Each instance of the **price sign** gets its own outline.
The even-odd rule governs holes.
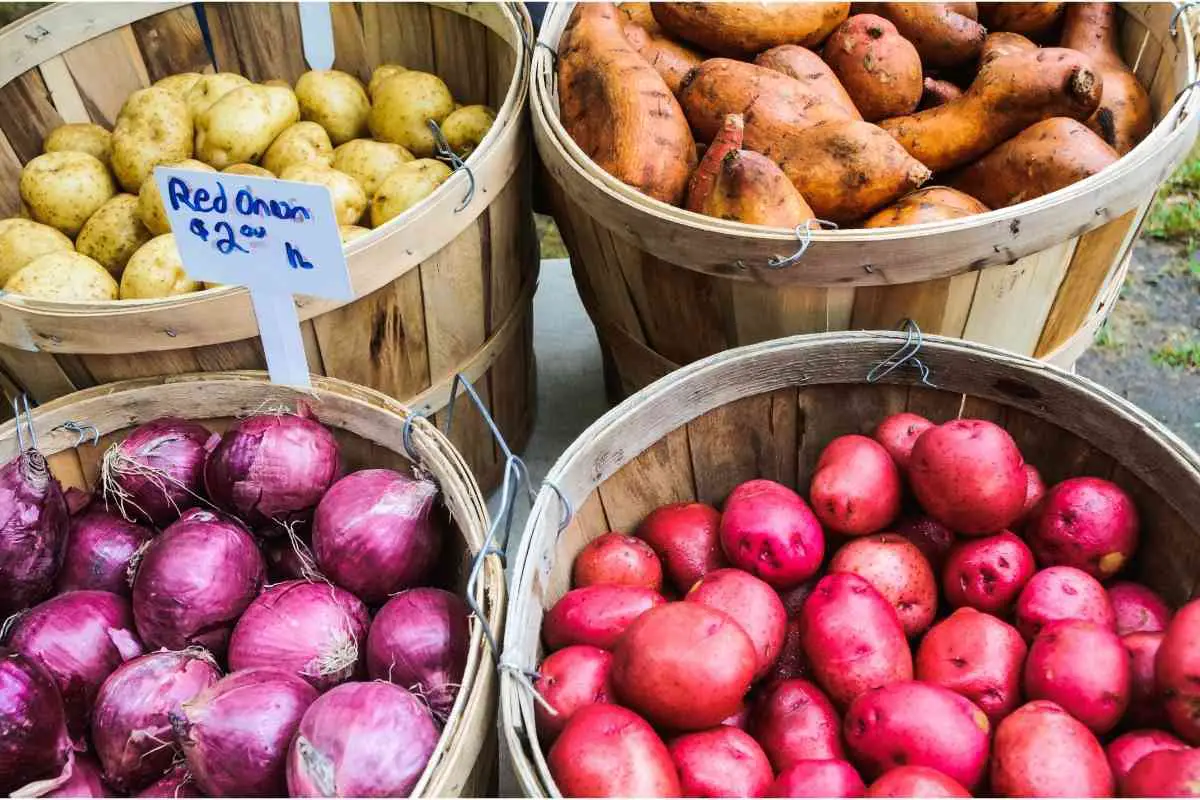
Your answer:
[[[325,186],[249,176],[158,167],[153,171],[185,270],[192,279],[212,283],[243,285],[249,289],[272,382],[306,388],[311,385],[293,294],[348,301],[354,297],[330,192]]]

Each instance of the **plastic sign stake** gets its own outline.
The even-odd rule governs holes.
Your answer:
[[[354,298],[330,191],[319,185],[240,175],[157,167],[154,174],[186,273],[195,281],[246,286],[250,293],[271,378],[274,383],[310,388],[309,372],[293,294],[340,300]]]
[[[328,2],[307,1],[299,3],[299,19],[301,27],[302,49],[309,67],[315,70],[327,70],[333,68],[335,57],[335,48],[330,6]]]

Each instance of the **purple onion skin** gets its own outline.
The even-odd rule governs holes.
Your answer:
[[[207,654],[199,649],[184,651],[160,651],[135,658],[120,667],[105,681],[98,695],[92,718],[92,742],[103,769],[105,781],[119,791],[135,793],[167,773],[177,755],[170,715],[180,713],[182,705],[220,679],[220,672]]]
[[[283,536],[265,540],[262,544],[263,553],[266,564],[268,580],[273,583],[306,579],[306,566],[302,557],[297,553],[295,544],[290,537]],[[315,570],[315,561],[308,543],[301,539],[301,545],[308,550],[307,556],[312,563],[312,569]]]
[[[231,518],[199,509],[191,509],[150,543],[139,564],[133,587],[133,611],[138,631],[147,646],[177,649],[195,645],[205,647],[219,657],[224,655],[230,634],[238,618],[259,592],[265,578],[265,563],[253,537]]]
[[[148,469],[169,476],[169,480],[128,469],[117,468],[111,477],[130,498],[123,503],[125,513],[162,528],[178,518],[184,511],[197,505],[197,496],[202,493],[203,468],[208,451],[215,446],[219,436],[198,423],[165,416],[144,424],[133,430],[116,448],[124,458]]]
[[[103,783],[102,772],[97,762],[90,757],[81,753],[76,753],[71,775],[65,783],[45,794],[41,797],[63,797],[68,798],[91,797],[106,797],[113,796],[111,790]]]
[[[351,679],[364,676],[365,649],[370,619],[366,606],[349,592],[322,582],[290,581],[270,587],[255,599],[246,610],[233,631],[228,650],[228,665],[234,671],[258,667],[275,667],[300,676],[320,692]]]
[[[396,592],[420,584],[434,567],[441,550],[441,538],[430,516],[438,489],[431,481],[414,479],[387,469],[369,469],[355,472],[339,480],[326,494],[317,507],[313,528],[313,550],[322,573],[335,583],[353,593],[369,605],[381,604]]]
[[[291,797],[407,797],[421,776],[437,744],[440,732],[427,707],[405,689],[385,682],[354,682],[338,686],[321,696],[311,705],[301,721],[299,731],[289,750],[287,768],[287,785]]]
[[[175,764],[167,774],[136,794],[137,797],[197,798],[202,797],[191,774],[183,764]]]
[[[200,789],[211,797],[286,797],[286,762],[288,748],[304,713],[318,695],[316,690],[296,675],[273,668],[256,668],[233,672],[183,705],[183,717],[176,726],[176,735],[183,747],[189,769]]]
[[[129,561],[137,550],[154,536],[154,532],[143,526],[129,522],[98,507],[93,507],[71,519],[64,559],[56,580],[56,593],[88,589],[108,591],[128,598],[132,593],[128,578]]]
[[[321,498],[337,478],[340,470],[339,447],[332,433],[302,408],[300,414],[267,414],[248,417],[230,428],[210,455],[205,466],[204,478],[209,498],[220,508],[236,516],[252,529],[266,535],[282,533],[284,525],[307,521]]]
[[[135,633],[133,617],[128,600],[110,592],[86,590],[58,595],[38,605],[22,616],[13,627],[8,646],[39,664],[54,679],[63,702],[68,730],[76,750],[84,750],[92,708],[101,685],[123,662],[142,654],[143,648]]]
[[[48,596],[53,588],[55,576],[62,562],[68,533],[69,519],[64,494],[58,481],[51,476],[45,457],[35,450],[28,450],[0,468],[0,619],[29,607]]]
[[[7,795],[31,783],[59,777],[71,759],[72,754],[62,702],[52,677],[36,663],[9,648],[0,647],[0,795]]]
[[[465,671],[470,640],[469,623],[470,609],[461,598],[445,590],[433,588],[416,588],[401,592],[386,603],[373,620],[367,641],[367,665],[370,678],[391,682],[409,690],[427,703],[436,716],[444,720],[452,709]]]

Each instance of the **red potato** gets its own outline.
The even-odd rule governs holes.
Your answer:
[[[827,38],[822,51],[823,57],[844,87],[865,120],[873,121],[910,113],[916,109],[923,93],[923,76],[920,56],[912,43],[901,35],[890,21],[874,14],[858,14],[848,18]]]
[[[1026,478],[1026,493],[1025,500],[1021,515],[1013,525],[1022,526],[1027,522],[1034,510],[1045,495],[1047,488],[1037,468],[1027,462],[1024,466]]]
[[[670,742],[669,751],[679,774],[681,790],[685,797],[743,797],[750,798],[762,796],[773,780],[773,774],[767,758],[759,744],[747,733],[732,727],[720,726],[712,729],[683,735]]]
[[[1012,797],[1111,797],[1114,789],[1113,776],[1101,744],[1088,728],[1052,701],[1037,700],[1027,703],[1007,717],[997,727],[992,748],[991,773],[991,791],[994,795]]]
[[[836,703],[844,707],[862,693],[894,682],[911,680],[913,674],[912,655],[902,627],[894,609],[864,578],[848,573],[833,573],[822,578],[806,602],[801,612],[802,641],[806,658],[816,681]]]
[[[1027,641],[1031,641],[1046,624],[1064,620],[1085,620],[1115,630],[1115,614],[1104,588],[1095,578],[1080,570],[1070,567],[1051,567],[1035,573],[1022,590],[1016,602],[1015,625]]]
[[[732,727],[745,731],[749,729],[750,711],[748,706],[742,706],[739,710],[722,721],[721,725]]]
[[[662,567],[652,548],[641,539],[616,532],[611,532],[598,537],[583,548],[573,564],[573,581],[576,588],[602,584],[646,587],[660,593],[663,581]]]
[[[616,705],[596,704],[580,709],[567,724],[549,752],[548,766],[561,794],[566,797],[678,797],[681,793],[678,775],[667,747],[648,723],[632,711]]]
[[[913,542],[927,558],[934,569],[940,572],[955,541],[954,533],[946,526],[929,516],[920,515],[903,518],[892,527],[893,532]]]
[[[1070,620],[1048,624],[1039,633],[1030,647],[1023,674],[1023,686],[1027,697],[1033,700],[1048,700],[1056,703],[1099,736],[1113,729],[1123,716],[1129,704],[1131,691],[1131,669],[1129,656],[1116,634],[1109,628],[1085,621]]]
[[[1129,796],[1125,784],[1128,774],[1141,759],[1153,753],[1165,750],[1187,750],[1188,745],[1176,737],[1162,730],[1145,729],[1131,731],[1115,738],[1104,748],[1118,788],[1124,796]]]
[[[1027,646],[1016,629],[994,616],[968,608],[961,608],[933,627],[920,643],[915,660],[915,675],[918,680],[943,687],[962,695],[980,707],[992,723],[996,724],[1020,705],[1022,669],[1027,653]]]
[[[706,573],[729,565],[721,548],[718,531],[721,515],[714,507],[701,503],[690,502],[666,505],[652,511],[637,528],[636,535],[648,543],[658,556],[666,575],[679,592],[685,593]]]
[[[988,757],[990,725],[986,714],[966,697],[942,687],[919,681],[906,681],[891,684],[862,694],[850,705],[843,724],[844,736],[853,761],[860,766],[868,777],[875,778],[898,766],[924,766],[937,769],[969,789],[977,786],[984,776]]]
[[[686,597],[687,601],[696,602],[725,613],[739,624],[753,643],[757,656],[756,679],[766,674],[776,661],[784,643],[787,624],[786,611],[777,593],[766,583],[742,570],[728,568],[709,573],[696,584]]]
[[[781,772],[797,762],[818,760],[841,759],[845,757],[841,739],[841,722],[836,710],[827,696],[813,683],[800,679],[784,680],[769,688],[756,705],[752,720],[752,730],[776,770]]]
[[[932,568],[917,546],[897,534],[885,533],[851,540],[835,553],[829,564],[829,572],[843,572],[856,574],[865,579],[890,603],[896,612],[906,636],[912,638],[918,636],[929,628],[936,616],[938,588]]]
[[[808,677],[810,670],[804,653],[802,633],[799,619],[790,619],[787,624],[783,643],[778,657],[766,675],[765,680],[769,682]]]
[[[918,438],[927,430],[936,426],[931,421],[919,415],[909,412],[901,412],[885,418],[875,429],[872,435],[875,440],[881,444],[901,470],[907,469],[913,446]]]
[[[1120,638],[1130,658],[1131,670],[1131,683],[1130,702],[1125,721],[1128,725],[1136,727],[1168,727],[1168,723],[1162,697],[1158,691],[1155,669],[1156,656],[1164,637],[1162,632],[1135,632]]]
[[[986,420],[956,419],[928,430],[918,438],[913,448],[908,473],[909,482],[917,499],[926,512],[960,534],[983,535],[995,533],[1006,528],[1021,514],[1026,494],[1026,481],[1021,453],[1007,431]]]
[[[1151,753],[1137,762],[1124,780],[1123,795],[1130,797],[1200,797],[1200,749],[1191,748],[1185,750],[1169,749]]]
[[[1132,499],[1116,484],[1100,478],[1079,477],[1065,480],[1049,489],[1028,525],[1026,536],[1038,562],[1044,566],[1071,566],[1085,571],[1100,580],[1112,577],[1122,568],[1137,548],[1139,533],[1138,515]]]
[[[1163,598],[1147,586],[1133,582],[1115,582],[1107,587],[1107,592],[1115,613],[1117,634],[1123,636],[1130,633],[1141,632],[1155,632],[1165,630],[1171,618],[1171,609]]]
[[[835,532],[851,536],[870,534],[881,530],[896,518],[900,511],[901,495],[901,481],[898,468],[885,448],[873,439],[859,435],[847,435],[836,438],[825,447],[817,462],[810,486],[810,498],[813,510],[822,525]]]
[[[901,766],[886,772],[868,788],[865,797],[926,798],[968,798],[972,795],[958,782],[935,769],[918,766]]]
[[[961,542],[954,547],[947,558],[943,574],[943,590],[949,603],[955,607],[969,607],[1001,616],[1007,615],[1022,590],[1036,572],[1036,566],[1032,552],[1022,540],[1007,530],[995,535]]]
[[[591,704],[611,702],[612,694],[609,679],[612,657],[608,651],[586,645],[575,645],[558,650],[545,658],[538,669],[539,676],[533,686],[558,714],[551,715],[539,702],[534,705],[536,723],[539,736],[544,743],[553,741],[579,709]]]
[[[676,602],[656,608],[640,617],[628,628],[615,647],[611,682],[617,698],[658,726],[677,731],[689,731],[715,727],[739,709],[753,679],[757,658],[753,643],[736,621],[725,613],[698,603]]]
[[[726,500],[720,520],[720,540],[723,551],[731,564],[752,574],[778,589],[790,589],[816,574],[824,557],[824,535],[820,523],[801,497],[790,489],[774,481],[759,479],[745,482],[735,487]]]
[[[1157,687],[1164,697],[1164,707],[1172,728],[1179,736],[1192,745],[1200,745],[1200,599],[1189,602],[1180,609],[1168,625],[1155,659],[1155,674]]]
[[[851,763],[841,760],[828,759],[799,761],[781,771],[764,796],[787,798],[861,797],[867,788]]]
[[[597,585],[572,590],[566,593],[545,615],[542,633],[548,649],[555,650],[571,645],[589,645],[603,649],[611,649],[623,631],[646,610],[666,602],[662,595],[645,587]]]

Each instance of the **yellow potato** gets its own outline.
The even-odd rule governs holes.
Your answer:
[[[441,126],[443,134],[452,150],[464,159],[477,148],[494,122],[497,114],[485,105],[470,105],[456,110],[446,117]]]
[[[396,64],[382,64],[373,71],[367,87],[367,94],[373,101],[379,86],[389,78],[407,71],[406,67]]]
[[[402,145],[419,158],[432,156],[435,151],[435,142],[426,120],[432,120],[440,125],[453,110],[454,101],[446,84],[436,75],[410,70],[394,76],[381,84],[376,94],[368,119],[371,134],[376,139]]]
[[[193,151],[193,124],[185,102],[166,89],[159,87],[149,87],[132,93],[122,108],[113,132],[111,166],[120,184],[127,192],[136,193],[156,165],[191,158]]]
[[[116,277],[119,277],[126,264],[135,251],[152,238],[152,234],[139,218],[139,197],[123,193],[114,196],[90,217],[81,230],[76,241],[77,251],[92,258]],[[148,181],[143,186],[143,191],[154,182]]]
[[[144,182],[138,193],[138,214],[141,222],[151,234],[158,235],[172,232],[166,213],[163,199],[156,181],[151,179]],[[213,168],[202,162],[192,159],[185,159],[180,161],[161,165],[184,169],[213,172]]]
[[[204,76],[195,72],[185,72],[164,77],[154,82],[153,86],[165,89],[186,102],[188,93]]]
[[[289,88],[249,85],[232,91],[213,105],[196,119],[196,157],[219,169],[240,162],[256,163],[280,133],[299,120],[299,110],[296,97]]]
[[[186,294],[200,290],[201,284],[190,279],[184,270],[173,234],[163,234],[152,239],[135,252],[128,262],[120,283],[120,299],[145,299],[160,298]]]
[[[231,165],[220,171],[227,174],[234,174],[268,178],[273,178],[277,176],[274,173],[260,166],[242,162]]]
[[[10,277],[39,256],[52,252],[69,251],[74,250],[74,246],[70,238],[55,228],[23,218],[0,219],[0,288],[4,285]]]
[[[60,151],[39,155],[24,166],[20,176],[19,186],[21,198],[27,205],[34,220],[53,226],[69,236],[76,235],[87,219],[117,191],[107,168],[94,156],[74,151]]]
[[[333,156],[333,168],[345,173],[356,179],[364,189],[368,198],[373,197],[379,185],[386,176],[403,164],[413,160],[413,155],[400,145],[365,139],[356,139],[336,147]]]
[[[388,175],[377,189],[371,204],[371,225],[376,228],[412,207],[431,194],[452,174],[452,170],[442,162],[431,159],[418,159],[401,166]]]
[[[37,299],[57,301],[96,301],[118,299],[118,286],[114,278],[104,267],[88,256],[72,251],[58,251],[43,255],[32,261],[10,278],[4,286],[5,291]]]
[[[72,151],[88,153],[106,165],[110,162],[112,135],[106,128],[93,123],[69,123],[60,126],[51,131],[44,140],[44,152]]]
[[[327,131],[331,142],[336,146],[365,134],[370,102],[361,82],[354,76],[338,70],[315,70],[302,74],[296,84],[295,92],[299,103],[302,119],[318,123]]]
[[[292,86],[288,81],[281,79],[270,79],[262,82],[262,85],[267,86],[287,88],[292,90]]]
[[[189,89],[184,98],[191,116],[195,120],[231,91],[248,85],[252,82],[243,76],[235,73],[216,73],[201,76]]]
[[[289,126],[271,143],[263,157],[263,167],[274,174],[281,174],[288,166],[301,163],[310,163],[331,166],[333,159],[333,150],[329,136],[321,126],[315,122],[302,121]]]
[[[355,225],[362,218],[367,206],[367,197],[361,185],[351,176],[331,168],[315,164],[294,164],[279,175],[281,179],[317,184],[326,186],[331,193],[335,214],[340,225]]]
[[[370,233],[370,229],[356,225],[340,225],[339,229],[341,241],[345,243],[349,242],[362,236]]]

